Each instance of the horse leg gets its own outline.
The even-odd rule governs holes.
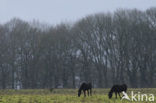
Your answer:
[[[89,97],[89,90],[87,90],[88,95]]]
[[[121,100],[121,98],[120,93],[118,93],[118,94]]]
[[[115,92],[116,98],[117,100],[117,92]]]
[[[86,93],[84,89],[83,91],[84,93],[84,97],[86,97]]]
[[[92,89],[90,89],[90,96],[92,96]]]

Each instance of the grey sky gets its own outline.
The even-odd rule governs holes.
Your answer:
[[[156,7],[156,0],[0,0],[0,23],[3,23],[10,20],[11,18],[16,17],[28,21],[32,21],[33,19],[52,24],[57,24],[61,22],[61,21],[65,22],[65,21],[69,22],[71,21],[75,21],[89,14],[92,14],[100,12],[106,12],[110,11],[111,12],[117,9],[118,8],[137,8],[143,10],[144,10],[150,7]]]

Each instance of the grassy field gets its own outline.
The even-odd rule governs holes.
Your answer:
[[[82,97],[77,97],[77,89],[53,89],[52,92],[50,90],[46,89],[40,89],[36,90],[0,90],[0,103],[150,103],[152,102],[146,102],[134,102],[126,100],[121,101],[119,98],[117,99],[116,100],[114,95],[112,99],[108,99],[108,97],[107,95],[109,91],[109,89],[93,89],[93,95],[90,97],[83,97],[83,95],[80,96]],[[142,88],[144,89],[128,89],[128,94],[130,94],[130,91],[134,91],[136,93],[140,92],[142,93],[151,94],[151,93],[155,95],[156,97],[156,89],[148,89]],[[156,101],[154,102],[153,103],[156,103]]]

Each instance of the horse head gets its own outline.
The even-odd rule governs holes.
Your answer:
[[[78,92],[78,96],[79,98],[81,94],[81,90],[79,88]]]
[[[108,95],[109,99],[112,98],[112,94],[114,94],[110,91]]]

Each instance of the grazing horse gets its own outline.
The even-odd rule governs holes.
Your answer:
[[[82,83],[78,91],[78,97],[80,97],[81,93],[82,90],[84,93],[84,98],[86,95],[86,90],[88,92],[88,96],[91,95],[92,95],[92,87],[91,83]]]
[[[122,85],[114,85],[111,89],[108,95],[110,100],[111,97],[112,99],[113,91],[115,93],[116,97],[117,100],[117,93],[121,99],[120,93],[124,91],[125,93],[127,90],[127,85],[125,84]]]

